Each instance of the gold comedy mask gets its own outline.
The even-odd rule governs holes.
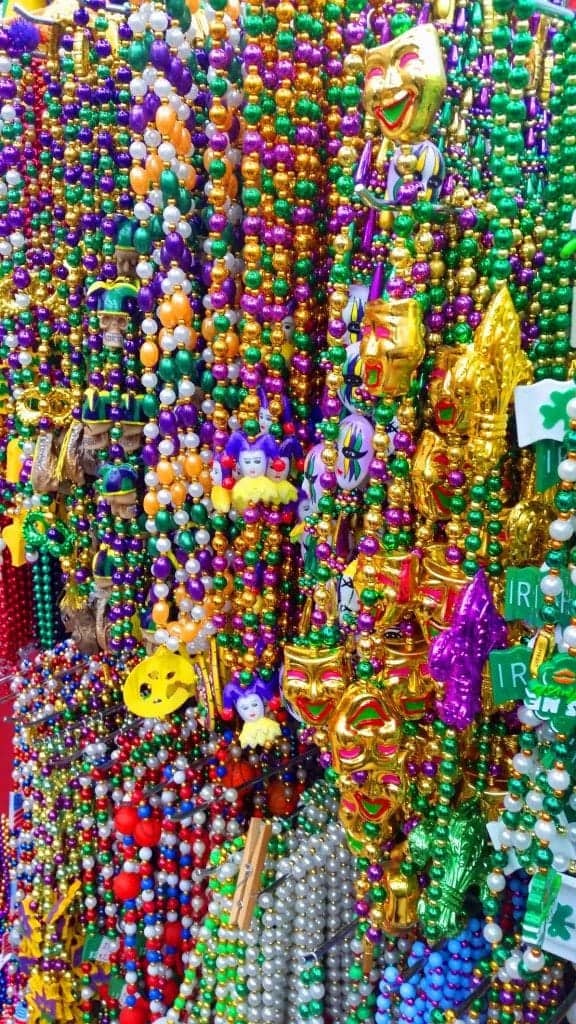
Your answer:
[[[397,299],[384,297],[369,300],[366,304],[360,348],[360,372],[366,390],[374,397],[387,396],[395,399],[404,396],[408,391],[417,369],[425,354],[424,331],[421,305],[414,299]]]
[[[320,649],[306,646],[286,645],[284,649],[284,668],[283,693],[286,700],[293,709],[296,715],[308,725],[316,729],[323,728],[335,711],[345,691],[347,684],[347,668],[344,647]]]
[[[428,137],[432,123],[442,103],[447,82],[439,39],[436,29],[430,24],[415,27],[384,44],[369,51],[366,57],[364,95],[364,106],[367,113],[376,120],[383,135],[394,142],[413,144],[423,141]]]

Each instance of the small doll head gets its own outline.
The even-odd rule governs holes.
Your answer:
[[[238,682],[232,681],[226,685],[223,691],[223,701],[225,717],[230,717],[234,709],[244,722],[252,722],[264,717],[266,705],[273,695],[273,687],[258,676],[254,682],[245,687],[241,686]]]
[[[266,475],[270,460],[275,456],[276,446],[272,438],[267,435],[261,435],[254,440],[250,440],[240,431],[236,431],[231,437],[226,448],[226,454],[234,459],[240,476],[246,478],[255,478]]]

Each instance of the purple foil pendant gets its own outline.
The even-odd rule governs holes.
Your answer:
[[[444,697],[436,703],[439,718],[447,725],[462,731],[469,726],[481,709],[481,694],[482,672],[490,651],[506,647],[507,630],[505,621],[495,608],[486,577],[483,571],[479,571],[469,585],[460,593],[455,606],[450,627],[432,641],[429,652],[428,665],[430,674],[435,681],[444,685]]]

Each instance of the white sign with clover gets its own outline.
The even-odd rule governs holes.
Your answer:
[[[556,381],[547,379],[534,384],[518,386],[514,393],[515,417],[519,446],[524,447],[542,440],[562,441],[569,425],[570,418],[576,418],[576,384],[572,381]]]
[[[562,875],[560,887],[547,918],[542,948],[556,957],[564,959],[574,963],[576,959],[576,879],[568,875]]]

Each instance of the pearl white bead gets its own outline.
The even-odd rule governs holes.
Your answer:
[[[514,756],[512,760],[513,766],[518,773],[522,774],[532,774],[534,770],[534,760],[529,756],[519,753]]]
[[[553,790],[562,791],[568,789],[570,782],[570,777],[568,772],[563,769],[552,769],[547,774],[547,781]]]
[[[564,459],[559,463],[557,472],[560,479],[564,481],[572,482],[576,482],[576,460],[572,459]]]
[[[549,535],[552,540],[562,542],[566,542],[573,536],[574,530],[574,526],[571,519],[556,519],[549,525]]]
[[[483,935],[487,942],[491,944],[495,944],[500,942],[503,934],[500,926],[493,922],[486,924],[483,930]]]
[[[536,812],[542,810],[544,796],[542,792],[538,790],[530,790],[526,796],[525,801],[528,809]]]
[[[487,883],[490,889],[495,892],[500,892],[505,888],[506,882],[504,875],[500,873],[492,872],[487,876]]]
[[[521,811],[522,807],[522,801],[513,797],[511,794],[507,793],[504,798],[504,805],[505,809],[511,812],[516,812]]]
[[[544,955],[540,952],[536,952],[530,948],[525,951],[523,958],[523,963],[526,970],[532,973],[535,973],[543,969],[545,961]]]
[[[516,980],[520,977],[519,970],[520,958],[519,954],[514,953],[506,959],[505,965],[508,975],[512,980]]]
[[[536,821],[534,828],[534,832],[537,837],[538,838],[545,842],[551,842],[557,834],[557,831],[552,821],[541,818]]]
[[[164,387],[160,392],[159,396],[160,402],[164,405],[171,405],[175,403],[177,396],[175,390],[171,387]]]
[[[564,589],[562,579],[558,576],[550,574],[543,577],[540,582],[540,589],[545,596],[549,596],[556,597],[560,595]]]
[[[531,834],[524,830],[517,830],[513,835],[513,844],[514,848],[523,851],[528,850],[532,842],[532,838]]]

